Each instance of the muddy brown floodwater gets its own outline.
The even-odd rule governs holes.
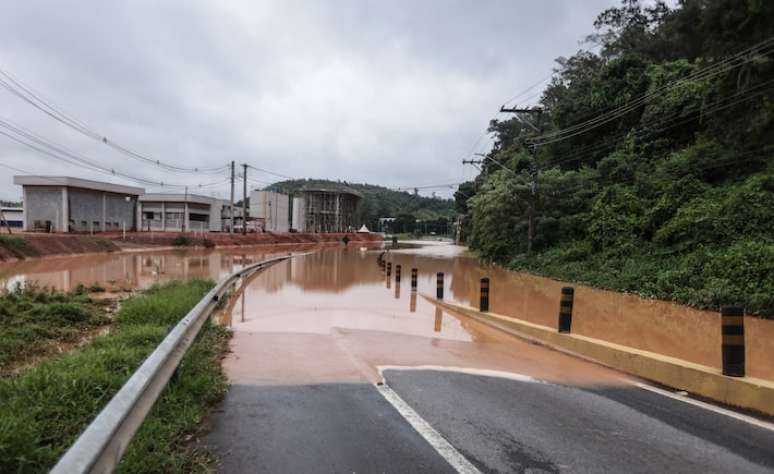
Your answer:
[[[418,268],[418,294],[435,295],[436,272],[445,272],[445,299],[464,304],[477,305],[479,280],[483,276],[491,277],[491,311],[556,328],[561,287],[567,283],[480,265],[476,260],[438,249],[425,249],[391,252],[388,259],[393,265],[393,275],[389,281],[376,263],[377,251],[332,250],[284,262],[254,277],[235,300],[229,321],[235,331],[234,353],[227,361],[228,372],[238,381],[248,383],[307,383],[311,381],[378,380],[378,367],[392,365],[438,365],[500,370],[568,382],[591,382],[607,378],[604,371],[591,369],[589,365],[502,334],[484,325],[442,311],[410,290],[411,268]],[[576,285],[573,332],[678,358],[716,368],[720,367],[720,318],[716,312],[702,311],[670,303]],[[746,317],[748,376],[774,380],[774,366],[771,362],[774,321]],[[397,265],[402,266],[402,282],[396,286],[394,272]]]
[[[63,290],[96,283],[107,288],[142,288],[163,280],[197,277],[219,279],[242,266],[274,255],[312,250],[316,253],[283,262],[250,279],[231,301],[223,320],[234,328],[233,352],[225,364],[234,381],[257,383],[307,383],[315,381],[379,381],[378,366],[438,365],[507,371],[571,383],[610,382],[621,379],[618,373],[519,340],[464,317],[442,312],[420,295],[435,295],[436,272],[445,272],[445,299],[463,304],[477,305],[480,277],[490,276],[490,311],[556,328],[562,282],[483,265],[459,254],[459,247],[439,246],[390,252],[388,260],[403,267],[401,285],[386,279],[376,260],[379,251],[351,245],[348,249],[310,246],[241,248],[232,250],[155,251],[33,260],[0,265],[0,287],[33,283]],[[675,304],[576,285],[572,332],[713,367],[720,368],[720,318],[716,312],[701,311]],[[774,380],[772,357],[774,322],[746,316],[747,372],[752,377]],[[411,268],[418,268],[418,295],[410,290]]]

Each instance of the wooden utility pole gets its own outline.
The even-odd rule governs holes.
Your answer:
[[[530,198],[528,202],[528,244],[527,249],[528,255],[532,253],[536,222],[537,180],[538,173],[537,158],[537,144],[533,143],[530,147],[531,151],[531,160],[530,173],[531,177],[530,190]],[[517,116],[519,121],[528,125],[540,136],[543,132],[542,119],[543,108],[522,109],[516,108],[506,108],[502,106],[499,112],[517,114],[528,113],[537,114],[539,126],[537,127],[528,121]]]
[[[5,226],[7,230],[8,234],[12,234],[12,231],[10,225],[7,220],[1,208],[0,210],[0,222],[5,225]]]
[[[248,218],[247,209],[247,172],[248,166],[247,164],[243,164],[243,209],[243,219],[242,232],[245,236],[247,232],[247,216]]]
[[[233,235],[234,223],[234,205],[235,183],[235,163],[233,160],[231,163],[231,182],[230,205],[230,226],[229,233]]]

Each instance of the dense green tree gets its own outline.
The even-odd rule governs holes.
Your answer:
[[[636,0],[624,0],[620,6],[601,12],[588,41],[601,45],[599,52],[581,51],[570,57],[557,59],[558,67],[541,98],[543,134],[537,134],[515,118],[490,123],[495,142],[479,176],[455,196],[457,211],[469,214],[469,243],[483,257],[517,268],[707,307],[742,301],[749,311],[774,316],[774,149],[774,2],[759,0],[681,0],[673,10],[661,2],[644,5]],[[537,142],[534,252],[528,255],[526,246],[533,159],[529,148]]]

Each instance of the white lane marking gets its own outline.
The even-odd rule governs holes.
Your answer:
[[[689,404],[703,408],[710,411],[730,417],[767,430],[774,431],[774,424],[746,415],[739,413],[698,400],[690,398],[684,395],[680,395],[655,387],[641,383],[635,383],[636,386],[642,389]]]
[[[536,383],[547,383],[547,382],[528,376],[516,373],[494,370],[446,366],[424,365],[412,366],[386,365],[376,366],[383,381],[384,379],[383,371],[390,370],[411,371],[428,370],[446,372],[451,372],[490,377],[501,378],[523,382]]]
[[[408,422],[457,472],[465,474],[480,474],[480,471],[472,464],[460,453],[439,433],[414,411],[399,395],[386,385],[375,385],[378,391]]]

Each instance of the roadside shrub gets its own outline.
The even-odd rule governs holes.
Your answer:
[[[191,246],[192,244],[192,239],[186,236],[181,235],[176,237],[172,240],[172,245],[175,246],[181,247],[186,246]]]
[[[202,243],[204,247],[210,249],[215,248],[216,245],[214,241],[210,239],[204,239]]]
[[[8,250],[16,257],[22,259],[26,256],[37,256],[38,253],[27,239],[22,237],[6,235],[0,235],[0,246]]]

